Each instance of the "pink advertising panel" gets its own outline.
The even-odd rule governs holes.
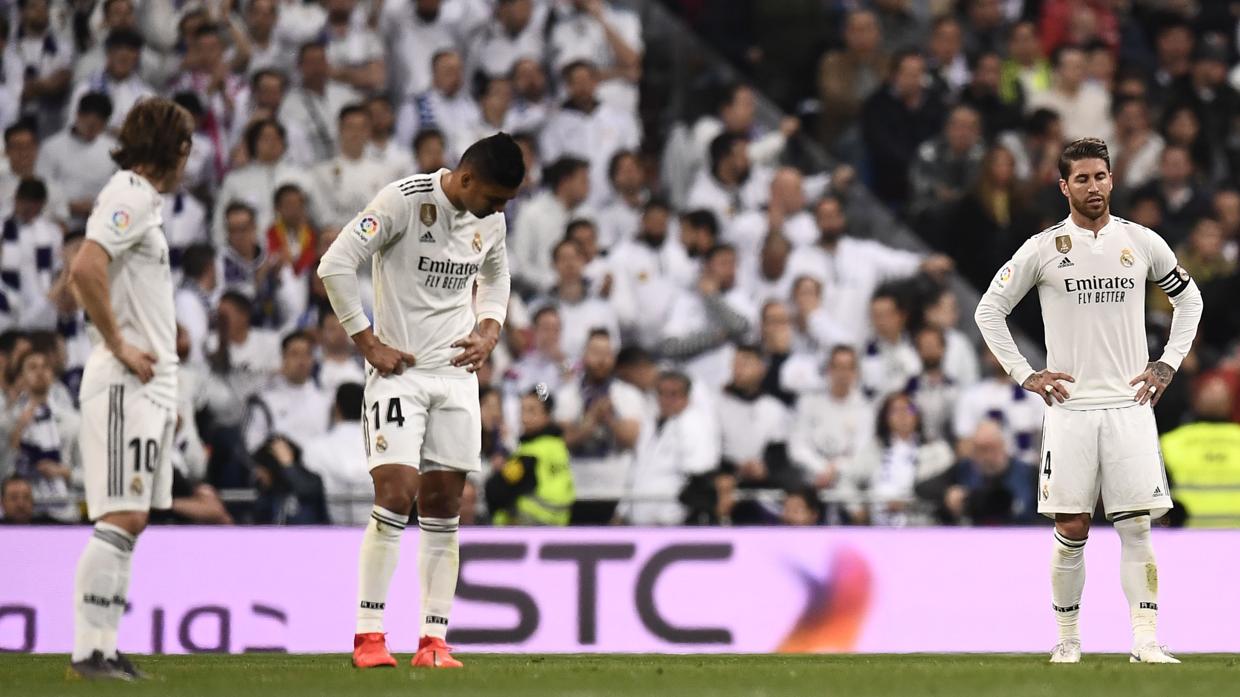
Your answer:
[[[863,652],[1048,651],[1056,639],[1048,586],[1051,530],[883,529],[509,529],[473,528],[462,530],[462,571],[449,642],[463,651],[548,652]],[[351,649],[360,530],[316,528],[155,528],[143,536],[136,549],[129,609],[120,634],[121,649],[136,653],[222,651],[346,652]],[[1240,590],[1240,532],[1159,531],[1154,535],[1161,570],[1161,639],[1178,652],[1240,652]],[[76,559],[90,532],[87,528],[0,528],[0,651],[67,652],[72,642],[71,592]],[[1088,581],[1083,602],[1082,629],[1086,651],[1124,652],[1129,648],[1127,607],[1118,580],[1119,547],[1112,531],[1097,528],[1087,548]],[[387,608],[387,628],[393,650],[411,651],[417,639],[416,531],[409,531]]]

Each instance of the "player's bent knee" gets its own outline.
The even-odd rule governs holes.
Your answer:
[[[1072,540],[1083,540],[1087,538],[1090,528],[1090,519],[1089,514],[1061,514],[1056,516],[1055,528],[1065,537]]]
[[[141,534],[147,526],[149,519],[149,514],[144,511],[119,511],[101,515],[98,521],[119,527],[135,537]]]

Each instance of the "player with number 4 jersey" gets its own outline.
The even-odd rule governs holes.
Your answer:
[[[412,176],[389,184],[344,228],[320,261],[319,271],[335,313],[368,362],[362,418],[368,459],[376,500],[361,546],[354,665],[360,668],[397,665],[386,646],[383,619],[389,585],[397,563],[401,537],[416,499],[420,531],[418,567],[421,592],[421,634],[414,666],[459,667],[445,643],[459,565],[458,530],[460,501],[466,474],[480,469],[481,423],[476,373],[497,343],[506,313],[510,287],[503,212],[525,177],[521,150],[509,135],[502,133],[478,141],[466,150],[457,169]],[[356,270],[366,259],[371,261],[375,296],[373,329],[362,308]]]
[[[1121,542],[1121,582],[1129,604],[1133,636],[1132,662],[1179,663],[1156,640],[1158,575],[1150,537],[1152,521],[1173,506],[1162,461],[1153,410],[1191,346],[1203,308],[1199,289],[1163,239],[1147,228],[1110,215],[1109,204],[1113,183],[1106,143],[1088,137],[1069,144],[1060,158],[1060,190],[1070,203],[1069,217],[1029,239],[997,274],[977,307],[975,319],[988,346],[1014,380],[1046,401],[1038,493],[1038,511],[1056,520],[1051,568],[1053,609],[1059,626],[1059,641],[1051,657],[1053,663],[1078,663],[1081,652],[1078,619],[1085,575],[1084,552],[1092,514],[1099,496]],[[1016,348],[1005,319],[1025,294],[1036,286],[1046,329],[1047,369],[1036,372]],[[1175,311],[1162,356],[1151,362],[1145,329],[1146,282],[1153,282],[1168,295]]]

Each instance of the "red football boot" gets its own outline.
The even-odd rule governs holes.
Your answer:
[[[415,667],[438,668],[460,668],[464,665],[450,655],[450,648],[446,644],[443,639],[425,636],[420,639],[418,650],[410,664]]]
[[[385,633],[372,633],[356,634],[354,641],[353,664],[356,668],[391,667],[397,666],[397,662],[386,647]]]

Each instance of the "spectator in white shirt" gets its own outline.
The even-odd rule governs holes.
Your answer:
[[[1051,86],[1048,90],[1032,92],[1026,104],[1026,111],[1031,112],[1040,108],[1050,109],[1060,116],[1065,139],[1069,141],[1084,137],[1095,137],[1110,141],[1113,130],[1110,108],[1110,95],[1105,88],[1086,81],[1086,57],[1082,49],[1068,44],[1057,48],[1054,56],[1055,72]]]
[[[432,173],[447,166],[446,151],[446,144],[443,134],[435,129],[423,129],[414,137],[413,142],[415,169],[415,173]]]
[[[318,344],[320,352],[317,368],[317,379],[322,388],[330,394],[346,383],[364,384],[365,378],[362,360],[351,338],[341,325],[335,314],[331,312],[324,312],[319,319],[318,331],[319,339]]]
[[[478,109],[475,120],[461,125],[458,132],[459,142],[468,144],[502,131],[514,132],[513,124],[507,120],[513,97],[511,81],[505,77],[485,79],[479,94]]]
[[[757,133],[757,98],[752,86],[742,83],[733,83],[723,90],[721,99],[715,113],[703,115],[693,126],[692,137],[697,162],[691,163],[691,169],[696,170],[708,162],[710,145],[720,134],[727,133],[742,135],[749,139],[748,152],[750,161],[764,166],[774,166],[784,151],[788,138],[799,130],[799,120],[795,117],[786,117],[780,124],[779,130],[763,133]]]
[[[724,230],[724,240],[737,246],[743,266],[750,267],[757,257],[760,248],[771,233],[778,233],[796,248],[812,245],[820,236],[814,217],[806,208],[805,183],[801,172],[794,167],[784,167],[775,171],[770,181],[766,210],[749,210],[738,215]]]
[[[186,249],[193,244],[206,243],[210,240],[210,233],[206,217],[207,211],[200,201],[181,187],[176,191],[162,195],[163,202],[162,209],[163,226],[169,247],[169,258],[175,281],[179,281],[183,254]]]
[[[841,473],[851,469],[852,460],[873,435],[874,415],[872,406],[864,397],[858,387],[858,360],[856,350],[847,346],[837,346],[831,350],[826,366],[826,390],[805,393],[796,401],[795,418],[789,442],[789,456],[807,482],[818,490],[835,486]]]
[[[94,205],[95,198],[117,168],[110,154],[116,146],[116,140],[105,132],[112,110],[111,100],[104,94],[93,92],[84,94],[77,105],[77,113],[72,126],[48,139],[41,147],[37,169],[41,179],[58,181],[67,197],[70,216],[67,222],[70,228],[82,227]]]
[[[460,34],[453,17],[441,10],[442,0],[411,0],[404,3],[386,2],[381,26],[389,65],[394,67],[389,79],[390,89],[396,99],[401,100],[426,91],[432,86],[432,58],[442,51],[453,50],[458,46]]]
[[[706,394],[714,395],[729,379],[735,343],[744,343],[754,330],[758,312],[743,290],[736,285],[736,252],[729,245],[717,245],[705,257],[696,288],[682,291],[672,302],[657,352],[680,366]]]
[[[972,453],[971,438],[983,421],[989,419],[995,421],[1002,427],[1010,454],[1025,462],[1039,462],[1039,440],[1046,404],[1013,382],[991,353],[984,346],[981,350],[984,376],[982,380],[963,390],[956,402],[953,416],[952,429],[959,439],[957,449],[962,457],[970,457]]]
[[[366,466],[366,455],[363,446],[365,435],[361,422],[363,403],[363,386],[358,383],[343,383],[333,391],[335,396],[332,412],[332,424],[325,434],[307,440],[302,457],[303,465],[321,478],[330,521],[336,525],[363,525],[367,523],[373,506],[374,487]]]
[[[867,316],[870,299],[879,286],[888,281],[911,276],[920,270],[935,276],[945,275],[952,267],[951,259],[937,254],[923,258],[916,253],[892,248],[875,241],[858,239],[848,234],[848,219],[841,199],[831,193],[820,199],[814,208],[820,236],[817,244],[800,250],[793,256],[788,271],[794,278],[806,275],[822,279],[824,283],[824,296],[830,300],[835,318],[851,337],[868,336],[870,324]]]
[[[6,128],[22,117],[22,96],[25,78],[23,65],[16,51],[11,44],[10,28],[6,17],[0,16],[0,128]]]
[[[515,221],[509,248],[511,270],[514,287],[525,294],[546,292],[556,280],[552,265],[552,252],[556,244],[564,237],[568,222],[576,218],[589,216],[581,208],[589,196],[591,184],[588,166],[585,161],[573,158],[562,158],[545,168],[543,172],[544,189],[522,206]]]
[[[72,501],[68,501],[76,456],[80,417],[70,402],[56,398],[53,388],[56,384],[51,355],[44,350],[32,349],[19,358],[15,368],[21,390],[14,402],[8,408],[4,419],[11,425],[5,447],[16,455],[15,468],[17,473],[31,482],[37,512],[48,515],[61,522],[77,522],[82,515]]]
[[[846,345],[855,346],[860,338],[851,334],[839,323],[836,316],[834,303],[828,302],[830,298],[824,298],[822,282],[812,276],[800,276],[793,280],[791,294],[792,306],[795,310],[794,319],[795,340],[793,345],[796,352],[815,356],[816,360],[823,359],[827,350],[836,345]]]
[[[324,7],[327,12],[327,21],[324,31],[327,43],[327,57],[331,70],[331,77],[363,93],[373,93],[381,89],[386,83],[387,79],[384,61],[384,48],[377,34],[364,27],[360,27],[353,22],[354,12],[358,4],[356,0],[324,0]]]
[[[564,431],[564,438],[570,452],[574,483],[578,502],[573,506],[572,524],[609,524],[613,519],[618,501],[623,494],[644,418],[645,401],[640,390],[615,378],[615,358],[613,338],[603,329],[591,330],[583,356],[581,377],[560,387],[555,395],[553,417]]]
[[[212,309],[212,299],[219,287],[216,252],[207,244],[195,244],[186,249],[182,259],[183,276],[181,285],[174,295],[175,312],[178,324],[184,330],[189,346],[187,361],[199,365],[205,361],[204,347],[210,332]]]
[[[747,210],[756,210],[766,202],[769,181],[760,176],[755,176],[748,154],[748,140],[742,136],[724,133],[714,139],[711,143],[709,153],[709,167],[698,172],[687,196],[687,207],[692,208],[705,208],[711,210],[724,226],[730,225],[735,218]]]
[[[893,392],[903,391],[909,380],[921,370],[918,356],[906,333],[908,315],[899,298],[893,291],[880,289],[870,302],[870,311],[873,333],[870,339],[865,343],[860,364],[861,383],[864,393],[871,399],[880,399]]]
[[[102,42],[95,40],[90,48],[78,54],[73,61],[72,73],[72,82],[79,85],[105,69],[107,37],[119,31],[136,33],[141,38],[142,34],[138,26],[133,0],[106,0],[102,4],[101,23],[94,36],[105,38]],[[167,77],[164,73],[166,60],[158,49],[148,46],[144,39],[139,47],[140,55],[138,66],[145,83],[164,85],[163,81],[156,83],[152,78]]]
[[[610,187],[598,210],[599,244],[605,250],[609,250],[621,241],[626,241],[636,237],[643,209],[650,196],[646,183],[646,176],[637,152],[630,150],[621,150],[614,154],[608,166],[608,180]]]
[[[285,160],[286,146],[286,134],[280,122],[270,119],[254,122],[247,130],[244,138],[248,163],[230,172],[225,178],[216,197],[212,228],[213,241],[221,247],[225,244],[226,211],[232,203],[243,203],[253,211],[258,229],[267,230],[274,218],[274,194],[280,186],[291,183],[305,186],[305,177],[299,169]]]
[[[562,72],[567,99],[548,121],[541,135],[540,154],[544,161],[552,161],[568,154],[585,160],[591,165],[591,203],[602,202],[608,190],[608,169],[613,155],[620,150],[634,150],[640,146],[641,130],[633,114],[601,101],[597,98],[598,72],[596,65],[588,61],[580,60],[568,64]]]
[[[326,433],[331,419],[332,401],[313,379],[314,357],[314,340],[306,332],[293,332],[280,341],[281,365],[279,374],[254,396],[258,398],[250,404],[246,432],[247,449],[253,451],[272,436],[281,436],[304,449],[308,442]]]
[[[109,34],[105,42],[105,63],[102,69],[78,83],[70,99],[70,105],[78,105],[85,94],[95,92],[107,95],[112,103],[111,117],[107,125],[110,131],[118,131],[126,116],[137,101],[156,93],[138,73],[139,61],[144,44],[142,36],[132,29],[116,29]]]
[[[341,110],[338,121],[339,153],[334,157],[315,166],[311,172],[312,187],[311,205],[316,222],[325,227],[341,227],[367,206],[374,195],[390,181],[390,169],[376,159],[366,157],[365,149],[370,136],[370,118],[364,106],[350,105]]]
[[[366,157],[382,164],[389,169],[389,180],[402,179],[417,172],[415,165],[411,141],[401,141],[394,137],[396,113],[394,104],[389,96],[381,94],[370,97],[365,104],[370,120],[370,137],[365,150]],[[437,166],[429,172],[438,171]]]
[[[523,58],[516,61],[511,72],[511,77],[514,93],[514,98],[509,117],[515,133],[541,131],[554,106],[549,94],[547,74],[544,65],[538,60],[531,58]]]
[[[661,374],[657,382],[658,416],[652,429],[643,429],[635,456],[626,494],[618,509],[619,519],[634,525],[678,525],[684,522],[688,512],[677,498],[692,477],[716,470],[720,465],[719,426],[711,410],[690,399],[690,388],[702,389],[681,373],[669,372]]]
[[[202,129],[213,145],[217,153],[226,153],[229,135],[239,101],[248,86],[243,77],[232,70],[234,61],[240,58],[235,52],[231,61],[226,54],[226,33],[232,33],[235,43],[238,31],[230,24],[219,25],[207,21],[187,36],[188,44],[180,73],[171,85],[174,91],[189,91],[195,93],[201,101],[205,111]]]
[[[785,405],[772,395],[763,392],[763,383],[768,367],[759,347],[752,345],[741,345],[734,352],[731,381],[723,388],[717,402],[717,412],[721,438],[721,466],[724,471],[734,474],[741,486],[789,488],[799,484],[799,476],[790,466],[787,449],[791,414]]]
[[[290,121],[284,115],[282,107],[286,94],[288,81],[285,74],[273,69],[262,69],[251,74],[249,90],[240,101],[237,116],[234,120],[229,140],[231,159],[235,166],[246,163],[249,156],[245,148],[245,133],[256,121],[277,120],[285,130],[286,150],[285,156],[290,163],[303,166],[311,165],[317,162],[307,129],[307,124]]]
[[[449,161],[455,162],[472,142],[466,142],[463,127],[478,120],[480,111],[464,80],[462,60],[459,53],[454,50],[447,49],[436,53],[432,59],[432,83],[430,88],[403,101],[398,110],[395,132],[398,141],[409,142],[421,129],[434,128],[444,134]]]
[[[640,79],[643,50],[641,21],[636,14],[604,0],[568,0],[557,5],[549,40],[549,49],[554,70],[562,70],[574,61],[588,61],[600,68],[600,77],[604,82],[599,94],[602,100],[630,113],[636,113],[638,103],[637,84]]]
[[[943,370],[948,377],[962,389],[976,383],[981,375],[975,347],[965,334],[958,328],[959,320],[958,300],[954,291],[947,287],[942,287],[932,299],[925,305],[923,319],[925,324],[942,332],[945,340],[945,351],[943,359]]]
[[[545,41],[545,28],[548,15],[547,4],[533,0],[499,0],[495,3],[494,18],[475,35],[469,47],[466,75],[470,79],[480,73],[488,78],[508,77],[519,58],[530,58],[541,61],[546,50]]]
[[[504,376],[505,400],[518,399],[543,384],[551,395],[572,375],[573,365],[566,359],[561,343],[562,325],[558,309],[553,305],[547,305],[536,311],[533,318],[533,347],[511,366]]]
[[[6,219],[12,215],[16,189],[22,180],[39,176],[36,170],[40,147],[35,125],[33,119],[23,119],[5,129],[4,133],[5,155],[7,167],[0,169],[0,219]],[[62,222],[68,219],[68,210],[67,201],[64,194],[54,182],[44,182],[47,193],[47,201],[43,213],[53,220]]]
[[[639,233],[635,239],[618,244],[607,257],[614,284],[609,297],[616,310],[625,339],[625,344],[636,343],[649,350],[653,349],[661,338],[671,305],[670,300],[695,278],[695,265],[685,252],[684,247],[669,236],[670,212],[665,201],[653,199],[647,203],[641,219]]]
[[[47,295],[56,278],[56,265],[61,256],[63,234],[61,228],[43,215],[47,197],[46,188],[39,179],[25,179],[17,187],[12,215],[4,220],[0,246],[0,276],[14,324],[24,329],[54,329],[57,323],[57,310]]]
[[[576,363],[584,352],[588,337],[594,329],[603,329],[610,336],[619,337],[619,326],[614,310],[607,301],[591,294],[583,273],[585,264],[584,255],[576,242],[568,239],[563,239],[555,245],[552,253],[556,282],[542,300],[542,304],[557,306],[562,326],[560,346],[569,361]]]
[[[317,42],[303,45],[299,51],[298,66],[300,85],[289,92],[280,107],[280,121],[303,124],[308,134],[312,151],[311,162],[317,162],[332,157],[337,151],[337,133],[335,125],[343,108],[358,101],[358,95],[351,87],[331,79],[325,44]]]
[[[280,338],[274,331],[253,327],[251,319],[254,313],[254,303],[247,296],[235,291],[225,291],[217,305],[216,330],[208,339],[205,348],[213,375],[222,379],[233,393],[235,408],[216,414],[216,419],[234,423],[241,419],[245,404],[276,376],[281,364]],[[226,341],[221,345],[220,337],[225,337]]]
[[[23,0],[17,3],[20,19],[13,47],[22,67],[25,79],[22,90],[22,113],[35,117],[42,133],[54,132],[61,127],[65,102],[70,87],[73,46],[69,38],[57,35],[50,25],[49,0]]]
[[[903,391],[912,398],[914,404],[922,416],[923,432],[929,439],[953,441],[951,427],[954,407],[959,398],[960,386],[945,373],[944,364],[946,341],[942,331],[933,326],[923,326],[914,333],[913,343],[921,368],[919,373],[910,378]]]
[[[292,47],[281,31],[281,7],[277,0],[251,0],[245,4],[244,16],[250,50],[250,58],[246,67],[246,74],[251,77],[259,71],[274,70],[286,75],[293,69],[294,57]]]
[[[598,245],[598,233],[595,223],[588,219],[575,219],[568,224],[565,239],[576,243],[582,255],[584,264],[582,275],[586,282],[591,295],[606,299],[610,297],[613,281],[607,258],[601,255]]]

